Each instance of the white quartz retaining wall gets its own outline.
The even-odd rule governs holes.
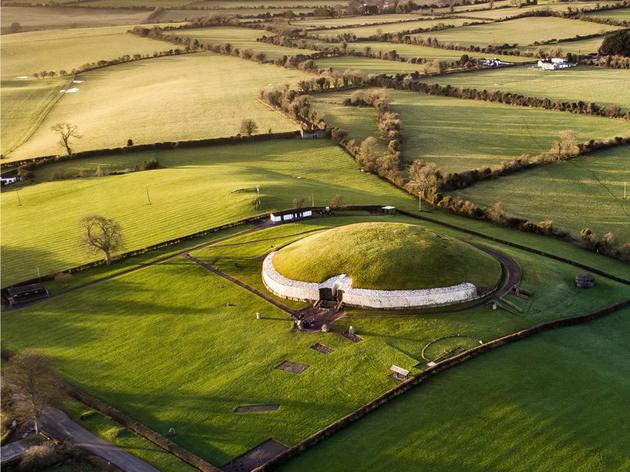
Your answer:
[[[464,283],[448,287],[414,290],[377,290],[352,288],[352,278],[344,274],[332,277],[321,283],[304,282],[287,278],[279,273],[272,264],[276,252],[271,252],[263,261],[262,278],[267,288],[272,292],[282,297],[296,300],[315,301],[319,300],[319,288],[332,288],[334,293],[338,289],[343,290],[343,302],[349,305],[368,308],[402,308],[435,306],[466,302],[478,298],[477,287],[471,283]]]

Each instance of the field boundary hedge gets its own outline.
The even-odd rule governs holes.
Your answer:
[[[14,172],[19,166],[29,166],[30,171],[48,164],[78,159],[105,155],[110,154],[122,154],[158,150],[166,150],[180,148],[190,148],[208,146],[214,146],[230,144],[240,144],[254,142],[259,142],[278,139],[296,139],[300,137],[300,131],[291,131],[287,132],[268,133],[249,136],[234,136],[214,138],[208,138],[193,140],[171,141],[143,144],[113,148],[105,148],[83,151],[67,155],[47,155],[0,164],[2,176]]]
[[[253,471],[260,472],[274,470],[281,464],[311,448],[323,440],[359,420],[368,414],[426,381],[441,372],[454,367],[468,360],[506,345],[532,336],[536,334],[563,327],[575,326],[598,319],[630,306],[630,299],[629,299],[585,315],[560,319],[540,324],[493,340],[442,361],[385,393],[366,405],[338,420],[287,450]]]

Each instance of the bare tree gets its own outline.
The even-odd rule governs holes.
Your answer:
[[[123,247],[124,243],[121,226],[113,220],[99,215],[92,215],[86,217],[81,220],[81,224],[83,231],[83,235],[81,243],[89,252],[96,253],[102,252],[108,265],[111,263],[112,254]]]
[[[61,379],[54,366],[51,358],[40,352],[33,350],[26,350],[15,355],[8,361],[4,370],[4,385],[8,391],[13,412],[17,419],[21,421],[33,421],[36,434],[39,434],[41,425],[41,416],[46,408],[59,403],[63,397],[61,389]]]
[[[293,201],[293,208],[295,209],[299,209],[303,207],[304,203],[304,198],[294,198]]]
[[[65,148],[68,155],[72,155],[72,150],[70,146],[70,142],[72,138],[80,139],[82,137],[78,132],[78,126],[68,123],[58,123],[51,127],[51,130],[59,135],[59,145]]]
[[[246,119],[242,121],[241,128],[240,130],[242,134],[247,134],[245,135],[250,136],[258,131],[258,127],[254,120],[250,119]]]
[[[330,202],[330,206],[333,208],[340,208],[343,204],[343,199],[341,195],[335,195],[331,200]]]

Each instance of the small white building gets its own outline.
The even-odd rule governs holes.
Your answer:
[[[539,60],[537,64],[538,67],[544,70],[557,70],[569,68],[576,65],[571,63],[565,59],[559,58],[552,58],[549,60]]]
[[[311,217],[313,214],[312,210],[308,209],[293,209],[279,212],[275,212],[270,214],[270,220],[274,223],[278,223],[290,221],[300,220],[306,218]]]
[[[1,186],[5,186],[13,184],[17,182],[18,181],[18,177],[14,176],[10,177],[1,177],[0,180],[0,184]]]
[[[483,66],[492,67],[496,67],[513,65],[514,64],[510,62],[502,61],[497,58],[485,58],[480,61]]]
[[[300,129],[300,135],[302,139],[319,139],[326,138],[327,136],[327,132],[326,130],[316,129],[306,130],[302,129],[301,131]]]

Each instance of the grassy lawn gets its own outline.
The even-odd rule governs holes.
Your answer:
[[[345,56],[335,57],[316,60],[316,62],[319,68],[330,68],[334,70],[343,72],[347,70],[356,71],[361,71],[368,74],[389,74],[419,72],[423,72],[424,64],[414,64],[407,62],[401,62],[363,57]]]
[[[517,471],[540,470],[568,471],[627,470],[630,447],[624,437],[629,433],[625,414],[630,387],[630,364],[624,361],[630,354],[626,340],[630,333],[630,309],[583,326],[560,329],[503,347],[442,374],[393,401],[298,457],[280,470],[289,471],[394,470],[398,471],[507,470]]]
[[[152,465],[162,472],[193,472],[197,470],[148,440],[136,434],[112,419],[100,413],[73,399],[69,398],[64,402],[63,410],[67,413],[80,425],[94,434],[131,453]]]
[[[573,160],[546,166],[474,185],[457,193],[458,195],[484,205],[490,205],[497,201],[503,202],[509,214],[530,218],[535,221],[541,221],[546,218],[552,219],[559,227],[570,230],[576,236],[582,227],[589,227],[600,236],[611,230],[622,242],[630,242],[630,200],[623,200],[624,182],[630,182],[630,146],[625,146]]]
[[[408,44],[404,44],[383,42],[361,42],[359,43],[348,43],[348,49],[353,50],[364,51],[366,47],[370,48],[372,52],[378,53],[380,52],[385,53],[394,50],[402,57],[409,58],[413,58],[417,57],[429,60],[438,60],[451,63],[459,60],[464,53],[470,57],[481,58],[488,58],[488,54],[465,51],[459,51]],[[492,57],[496,57],[509,62],[524,62],[533,61],[534,58],[522,56],[524,57],[505,55],[494,55],[493,53]]]
[[[297,125],[257,100],[259,91],[267,86],[296,81],[311,75],[295,70],[289,70],[271,65],[263,65],[233,57],[204,53],[172,56],[118,65],[82,74],[78,92],[64,95],[29,141],[15,151],[9,158],[16,159],[57,153],[61,151],[57,143],[58,139],[50,129],[54,123],[67,122],[76,124],[82,136],[73,146],[75,151],[124,146],[130,137],[135,144],[230,136],[239,133],[242,120],[248,118],[256,121],[260,133],[288,131],[297,129]]]
[[[471,26],[428,33],[422,33],[415,36],[426,38],[430,36],[438,39],[441,43],[467,45],[476,45],[482,47],[489,45],[517,44],[521,46],[530,45],[536,41],[569,38],[579,35],[595,34],[620,29],[618,27],[570,19],[551,17],[529,17],[502,22]]]
[[[552,144],[558,140],[558,132],[567,129],[576,131],[580,143],[595,138],[604,138],[629,134],[628,123],[622,120],[579,115],[456,98],[425,95],[411,92],[391,91],[393,109],[401,115],[403,140],[402,155],[407,162],[420,158],[434,162],[445,172],[458,171],[491,165],[526,154],[536,154],[549,149]],[[339,104],[348,93],[334,93],[317,96],[315,101],[330,123],[348,131],[351,137],[361,139],[369,135],[377,136],[375,112],[371,109],[345,107]]]
[[[55,102],[60,97],[59,93],[71,80],[63,79],[21,80],[2,80],[0,90],[0,98],[2,102],[1,115],[2,126],[0,132],[1,151],[4,156],[17,147],[33,133]]]
[[[17,76],[30,76],[37,72],[66,70],[70,71],[87,63],[118,58],[123,55],[146,54],[170,49],[174,46],[167,42],[144,38],[128,33],[130,26],[116,26],[112,27],[69,29],[29,32],[5,35],[0,46],[2,65],[2,79],[13,79]]]
[[[624,298],[627,288],[599,277],[597,286],[585,293],[573,285],[575,268],[520,251],[502,248],[518,261],[523,271],[523,286],[534,293],[533,299],[521,300],[523,314],[495,311],[485,305],[467,310],[378,317],[350,317],[333,326],[333,333],[303,335],[291,331],[288,316],[255,296],[185,259],[176,259],[72,293],[3,316],[2,344],[12,351],[35,345],[54,356],[67,379],[164,434],[172,426],[178,432],[173,440],[219,466],[270,437],[290,446],[395,385],[386,372],[392,363],[412,369],[421,360],[422,347],[437,337],[457,333],[485,341],[547,319],[583,313]],[[360,221],[370,221],[370,217],[346,217],[312,221],[272,228],[238,238],[238,242],[253,244],[197,251],[193,255],[212,259],[221,267],[233,266],[237,276],[241,261],[261,261],[260,255],[268,251],[274,234],[284,239],[291,233]],[[232,411],[237,405],[279,403],[279,411],[238,416]],[[306,363],[310,367],[299,376],[272,369],[284,360]],[[354,345],[336,334],[351,323],[366,341]],[[308,348],[318,341],[336,350],[326,357]],[[377,221],[416,221],[399,217],[380,217]],[[263,313],[263,320],[255,321],[255,311]]]
[[[573,53],[582,55],[587,54],[596,53],[604,40],[604,36],[599,36],[593,38],[581,40],[561,42],[562,43],[539,46],[520,46],[518,49],[522,51],[532,52],[538,49],[546,50],[548,51],[552,49],[559,49],[562,54]]]
[[[493,288],[500,279],[501,271],[500,264],[492,257],[458,240],[445,237],[416,225],[371,223],[346,226],[309,236],[282,249],[274,258],[273,264],[280,274],[295,280],[320,283],[336,275],[345,274],[351,277],[353,288],[384,290],[410,290],[452,286],[467,282],[479,287]]]
[[[438,18],[440,19],[420,20],[414,22],[394,23],[379,25],[360,26],[329,30],[313,30],[308,33],[324,37],[334,37],[345,34],[352,34],[360,38],[370,37],[380,33],[394,33],[421,28],[431,28],[440,24],[447,25],[460,26],[467,22],[471,22],[471,20],[455,18]]]
[[[337,194],[342,196],[345,204],[389,204],[413,207],[413,200],[402,192],[371,175],[359,172],[357,165],[340,149],[325,141],[301,141],[296,139],[261,143],[141,153],[70,161],[45,168],[35,175],[40,183],[20,189],[22,206],[18,206],[15,189],[2,192],[2,278],[4,286],[35,276],[37,266],[43,275],[87,262],[85,254],[78,246],[80,218],[92,214],[102,214],[120,221],[125,233],[127,251],[272,210],[290,207],[294,198],[304,198],[310,203],[312,197],[317,205],[325,205]],[[89,176],[97,166],[113,170],[130,167],[152,158],[158,159],[162,169],[118,175],[45,182],[54,171],[73,172],[83,171]],[[257,184],[260,188],[263,203],[258,210],[254,205]],[[152,205],[148,205],[146,193],[148,187]]]
[[[143,22],[151,12],[144,10],[104,9],[98,10],[92,9],[65,7],[61,8],[55,7],[18,7],[2,6],[1,28],[3,32],[8,31],[12,23],[17,22],[21,25],[22,30],[40,30],[60,28],[82,28],[123,25],[138,24]]]
[[[598,104],[607,106],[616,105],[625,110],[630,109],[630,88],[625,86],[630,80],[630,71],[619,69],[586,66],[564,70],[546,71],[536,68],[514,67],[463,74],[456,74],[439,77],[430,77],[423,81],[430,83],[448,84],[462,88],[471,88],[506,91],[536,97],[542,97],[567,101],[573,101],[594,102]]]
[[[269,36],[271,34],[266,31],[247,28],[229,27],[207,27],[209,28],[189,29],[174,32],[176,35],[189,37],[197,39],[202,42],[213,44],[221,44],[230,43],[234,48],[245,49],[249,49],[256,53],[262,52],[270,59],[276,59],[285,56],[290,56],[298,54],[311,54],[316,51],[278,46],[257,41],[257,38],[265,35]]]

